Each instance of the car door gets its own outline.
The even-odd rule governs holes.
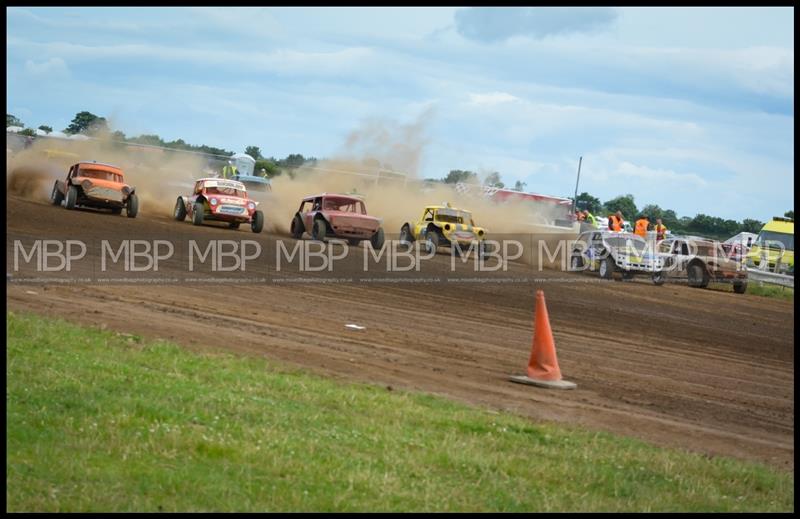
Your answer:
[[[322,197],[317,197],[312,200],[307,201],[305,205],[310,202],[311,207],[306,210],[302,213],[303,222],[306,230],[307,229],[310,233],[313,228],[313,224],[314,218],[318,212],[321,212],[322,206]]]
[[[598,267],[600,259],[606,256],[607,253],[603,238],[602,233],[598,232],[593,232],[591,235],[587,251],[593,270]]]
[[[427,208],[423,210],[422,218],[415,224],[414,234],[416,239],[424,239],[428,224],[434,221],[435,216],[433,208]]]
[[[584,257],[588,257],[588,244],[592,233],[588,233],[583,233],[577,238],[573,244],[571,249],[572,255],[576,256],[583,255]]]
[[[186,208],[187,214],[191,219],[194,210],[194,206],[199,194],[202,192],[203,184],[202,180],[195,183],[195,184],[191,195],[187,198]]]
[[[676,240],[673,245],[672,255],[675,259],[676,265],[676,271],[685,274],[687,265],[690,258],[689,244],[684,240]]]

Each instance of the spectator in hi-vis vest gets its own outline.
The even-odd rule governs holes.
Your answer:
[[[588,210],[584,210],[583,212],[584,220],[585,221],[590,225],[595,228],[597,228],[597,223],[595,218],[593,214],[591,214]]]
[[[617,211],[617,212],[608,216],[608,229],[615,232],[622,232],[624,227],[624,220],[621,211]]]
[[[223,167],[222,172],[222,177],[226,179],[235,177],[238,173],[236,166],[234,165],[232,161],[229,161],[228,164]]]
[[[661,218],[657,218],[655,227],[654,229],[656,233],[656,241],[660,241],[665,239],[667,230],[666,226],[662,222]]]
[[[635,222],[635,228],[634,233],[646,239],[649,223],[648,217],[644,215],[640,215],[639,219]]]

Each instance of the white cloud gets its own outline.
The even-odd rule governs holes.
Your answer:
[[[469,94],[470,104],[481,106],[492,106],[503,103],[511,102],[519,100],[518,98],[510,94],[503,92],[490,92],[492,93],[481,94],[471,93]]]
[[[353,47],[325,52],[312,52],[282,49],[269,52],[233,51],[200,48],[174,47],[150,44],[130,44],[99,46],[83,45],[63,42],[38,43],[18,38],[8,37],[8,46],[28,51],[33,54],[38,54],[68,56],[71,60],[88,61],[99,59],[116,59],[120,60],[137,58],[162,61],[169,61],[243,69],[250,72],[254,70],[287,73],[317,74],[323,73],[339,75],[359,66],[366,59],[373,56],[371,49],[362,47]]]
[[[670,183],[686,186],[686,183],[699,187],[704,187],[708,185],[708,182],[698,175],[694,173],[680,173],[670,169],[654,168],[625,161],[623,161],[618,166],[616,174],[629,177],[633,177],[659,185]]]
[[[65,61],[59,57],[52,57],[42,62],[38,62],[31,60],[27,60],[24,65],[25,72],[34,76],[47,76],[51,77],[56,76],[62,76],[69,73],[69,69]]]

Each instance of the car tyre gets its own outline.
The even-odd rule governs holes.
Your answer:
[[[304,225],[302,219],[299,215],[295,215],[292,221],[290,228],[291,234],[294,239],[299,239],[302,237],[304,230]]]
[[[316,240],[320,241],[324,241],[326,234],[327,230],[327,226],[326,222],[323,218],[319,218],[314,221],[313,228],[312,237]]]
[[[583,268],[583,258],[579,255],[572,255],[570,262],[570,267],[573,272],[581,271]]]
[[[59,205],[63,202],[64,198],[64,194],[58,189],[58,181],[54,185],[53,190],[51,194],[51,201],[53,205]]]
[[[694,263],[688,267],[688,279],[690,287],[699,288],[704,288],[708,285],[709,281],[708,273],[706,271],[700,263]]]
[[[408,225],[404,225],[401,230],[399,241],[402,243],[408,244],[410,245],[414,240]]]
[[[433,230],[428,232],[426,238],[426,244],[427,252],[436,252],[439,246],[440,240],[439,235],[437,231]]]
[[[183,198],[179,197],[176,202],[174,213],[174,219],[177,221],[184,221],[186,217],[187,213],[186,207]]]
[[[747,288],[747,280],[744,280],[740,282],[734,282],[733,285],[733,291],[738,294],[743,294],[746,292]]]
[[[240,225],[240,222],[229,222],[228,226],[229,228],[234,230],[239,229]]]
[[[655,272],[652,276],[652,280],[655,286],[660,286],[664,284],[666,280],[666,276],[664,272]]]
[[[199,202],[194,204],[193,212],[192,217],[192,221],[193,225],[198,225],[198,226],[203,224],[204,216],[204,204]]]
[[[139,202],[138,204],[138,196],[135,194],[131,194],[128,198],[126,205],[126,213],[127,217],[131,218],[135,218],[138,213]]]
[[[609,279],[609,280],[613,278],[613,271],[614,271],[612,262],[610,258],[604,258],[600,260],[598,271],[601,278],[605,279]]]
[[[254,212],[251,223],[251,229],[253,233],[261,233],[264,223],[264,217],[261,211],[258,210]]]
[[[68,209],[74,209],[77,201],[78,195],[78,191],[77,187],[73,186],[69,186],[67,192],[65,200],[65,207]]]
[[[382,228],[379,228],[373,235],[370,239],[370,242],[374,250],[378,250],[382,249],[385,240],[384,236],[384,232]]]

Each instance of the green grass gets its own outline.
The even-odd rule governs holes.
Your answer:
[[[759,284],[752,281],[749,281],[746,293],[760,296],[780,299],[789,301],[793,301],[793,288],[779,286],[766,284],[759,286]]]
[[[753,295],[772,298],[789,301],[793,301],[794,296],[793,292],[793,288],[767,284],[760,285],[756,282],[749,280],[745,294]],[[722,283],[718,282],[710,284],[709,288],[715,290],[733,293],[732,283]],[[741,295],[736,296],[741,298]]]
[[[634,440],[571,428],[541,425],[516,416],[474,408],[429,395],[387,390],[383,387],[343,383],[276,366],[260,358],[191,353],[175,345],[48,320],[29,314],[7,313],[7,511],[15,511],[535,511],[793,511],[793,474],[736,460],[706,457],[654,447]]]

